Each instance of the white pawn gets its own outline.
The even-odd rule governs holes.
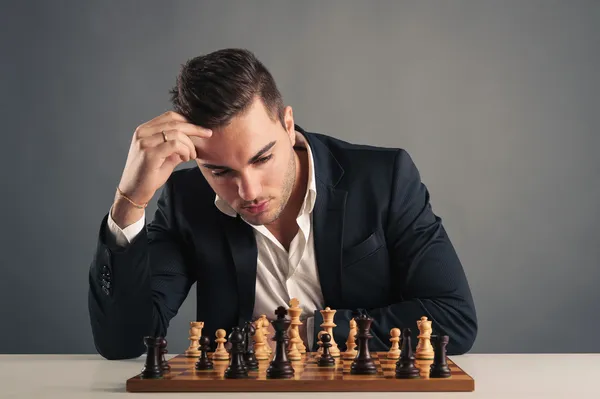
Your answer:
[[[355,320],[351,319],[349,323],[350,329],[346,343],[346,351],[341,355],[345,359],[351,359],[355,358],[357,354],[355,337],[357,333],[357,325]]]
[[[401,352],[400,347],[399,349],[400,333],[400,329],[398,328],[392,328],[390,332],[391,337],[390,340],[392,343],[391,347],[387,354],[387,358],[392,359],[399,359]]]
[[[253,337],[254,342],[254,346],[255,356],[258,360],[267,360],[269,357],[269,355],[265,348],[266,343],[265,342],[265,337],[262,328],[262,319],[258,318],[254,323],[255,329],[255,333]]]
[[[226,349],[224,345],[227,341],[225,337],[226,333],[225,329],[218,329],[215,334],[217,338],[215,340],[217,346],[215,351],[212,356],[214,360],[229,360],[229,354]]]

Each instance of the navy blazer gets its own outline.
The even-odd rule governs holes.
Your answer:
[[[389,350],[389,329],[410,327],[415,345],[418,332],[416,321],[425,315],[431,320],[434,333],[449,334],[448,354],[463,354],[472,347],[477,331],[477,318],[471,293],[464,271],[439,217],[433,213],[429,200],[429,193],[408,153],[404,150],[352,144],[321,134],[307,132],[295,126],[307,139],[313,153],[317,188],[317,197],[313,213],[315,254],[325,305],[336,310],[334,339],[343,350],[349,331],[349,320],[359,312],[373,317],[369,349],[376,351]],[[197,295],[197,320],[206,322],[202,333],[213,339],[216,329],[230,329],[251,319],[254,305],[257,258],[257,249],[253,229],[238,216],[234,218],[221,213],[214,205],[215,194],[197,167],[174,172],[163,187],[153,221],[125,249],[106,245],[107,213],[102,220],[96,249],[89,273],[89,309],[94,342],[99,353],[107,359],[135,358],[145,351],[143,337],[147,335],[166,336],[168,327],[195,282]],[[319,309],[315,309],[315,341],[322,319]]]

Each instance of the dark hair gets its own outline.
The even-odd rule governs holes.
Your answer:
[[[210,129],[227,125],[232,118],[246,111],[257,96],[261,99],[272,120],[278,119],[284,126],[284,107],[282,97],[271,74],[251,51],[232,48],[220,50],[188,60],[182,67],[176,81],[176,86],[170,90],[171,100],[175,111],[181,114],[193,123]]]

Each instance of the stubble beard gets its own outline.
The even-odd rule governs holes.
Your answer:
[[[281,200],[277,209],[274,214],[269,220],[259,223],[255,220],[246,220],[250,223],[256,225],[266,225],[270,224],[274,222],[280,217],[288,202],[290,198],[295,184],[296,178],[296,155],[294,150],[292,147],[291,152],[290,160],[288,164],[287,169],[285,176],[281,194]]]

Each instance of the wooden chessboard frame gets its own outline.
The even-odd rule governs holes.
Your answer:
[[[199,371],[194,368],[197,358],[178,355],[168,361],[172,371],[165,373],[161,379],[143,379],[139,374],[127,380],[125,389],[129,392],[282,392],[286,391],[323,392],[420,392],[467,392],[474,391],[474,379],[448,358],[448,364],[452,372],[451,378],[429,378],[428,372],[431,361],[417,361],[416,365],[421,371],[421,377],[417,379],[395,379],[395,359],[387,359],[387,352],[371,352],[379,373],[373,375],[350,375],[350,367],[352,360],[337,358],[335,367],[326,368],[317,366],[318,353],[310,352],[303,355],[302,360],[291,362],[296,372],[293,379],[270,379],[265,376],[270,360],[259,360],[259,371],[250,371],[247,379],[224,379],[224,372],[230,361],[213,361],[215,369]]]

